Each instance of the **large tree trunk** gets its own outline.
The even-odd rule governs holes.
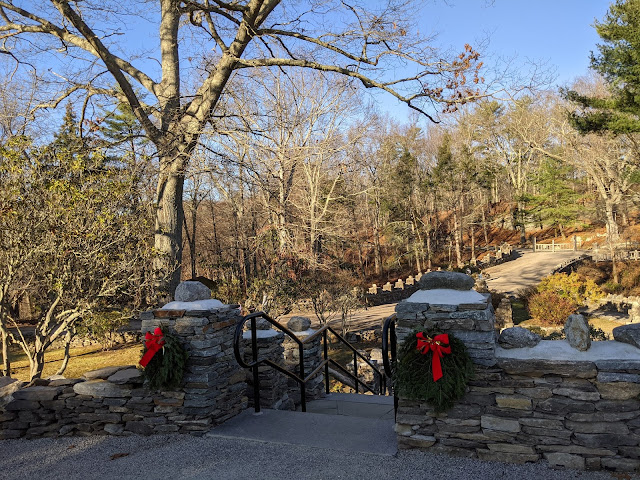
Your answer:
[[[172,300],[175,290],[181,279],[182,242],[184,214],[182,201],[184,181],[184,171],[179,161],[175,158],[165,159],[160,162],[161,167],[158,181],[155,234],[155,245],[156,254],[154,260],[154,267],[156,296],[158,302],[165,303]]]

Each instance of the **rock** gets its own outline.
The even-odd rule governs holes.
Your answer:
[[[477,292],[482,293],[488,293],[489,291],[486,281],[482,276],[483,275],[479,275],[475,282],[475,284],[474,288]]]
[[[511,301],[506,297],[502,298],[498,307],[495,312],[496,325],[501,328],[509,328],[513,327],[513,317]]]
[[[472,289],[475,283],[474,279],[470,276],[462,273],[454,272],[437,271],[435,272],[430,272],[422,276],[418,282],[419,288],[424,290],[437,289],[470,290]]]
[[[8,404],[13,401],[13,394],[27,383],[21,381],[17,381],[8,377],[0,377],[1,378],[8,378],[12,382],[3,382],[6,384],[0,388],[0,408],[4,408]]]
[[[25,388],[17,391],[13,394],[13,398],[17,400],[39,401],[43,401],[52,400],[56,397],[60,390],[56,387],[42,386],[33,386],[31,387]]]
[[[498,339],[498,342],[502,348],[508,349],[515,348],[530,348],[536,346],[541,341],[541,337],[533,332],[522,327],[513,327],[511,328],[507,328],[502,331]]]
[[[589,349],[591,345],[591,340],[589,334],[589,325],[584,316],[578,314],[574,314],[569,316],[565,324],[564,329],[566,339],[570,346],[584,352]]]
[[[85,372],[82,378],[86,380],[102,379],[106,379],[120,370],[131,367],[131,364],[126,366],[120,366],[106,367],[86,372]]]
[[[309,318],[300,316],[294,316],[288,321],[287,326],[291,331],[298,332],[307,330],[311,327],[311,322]]]
[[[103,380],[90,380],[88,381],[79,383],[73,386],[74,392],[79,395],[86,395],[94,397],[125,397],[130,395],[131,391],[120,387],[110,382]]]
[[[615,327],[613,330],[613,334],[614,340],[620,342],[629,344],[634,346],[640,349],[640,324],[631,324]]]
[[[17,380],[13,378],[4,376],[0,376],[0,391],[1,393],[3,391],[1,389],[11,384],[16,382]]]
[[[211,299],[211,290],[206,286],[198,281],[184,281],[177,286],[174,297],[175,301],[187,302],[191,302],[199,300]]]
[[[135,368],[127,368],[119,371],[108,377],[108,381],[115,384],[136,383],[143,383],[143,375],[142,371]]]

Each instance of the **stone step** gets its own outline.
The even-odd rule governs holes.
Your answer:
[[[210,431],[207,436],[233,438],[337,450],[388,455],[395,455],[397,451],[397,442],[394,430],[393,407],[393,398],[367,395],[343,394],[332,394],[325,399],[309,402],[307,412],[284,411],[264,409],[258,414],[251,408]],[[390,409],[391,414],[390,418],[384,418],[384,411]],[[325,413],[312,412],[316,407]]]

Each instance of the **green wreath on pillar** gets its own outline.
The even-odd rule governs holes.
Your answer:
[[[424,400],[438,413],[444,412],[454,406],[455,402],[465,395],[468,383],[474,376],[474,365],[463,342],[452,335],[432,330],[426,331],[414,331],[401,345],[398,354],[398,361],[395,369],[394,382],[397,394],[402,397],[412,400]]]
[[[148,332],[145,337],[145,346],[143,350],[143,356],[140,363],[144,368],[143,372],[146,384],[150,389],[157,390],[172,390],[177,388],[181,385],[188,356],[188,352],[183,347],[178,337],[167,332],[165,327],[159,327],[155,329],[154,333]]]

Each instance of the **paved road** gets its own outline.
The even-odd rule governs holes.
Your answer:
[[[516,294],[519,289],[535,285],[540,282],[543,277],[547,275],[558,265],[568,260],[578,257],[581,252],[566,251],[556,252],[537,252],[518,250],[519,257],[517,259],[492,267],[485,269],[484,273],[488,274],[488,278],[487,282],[489,289],[510,295]]]

